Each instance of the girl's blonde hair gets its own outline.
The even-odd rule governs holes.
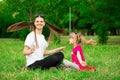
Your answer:
[[[96,45],[96,41],[91,39],[90,40],[86,40],[84,36],[80,33],[76,33],[72,32],[71,34],[70,32],[70,38],[74,39],[75,41],[76,39],[76,43],[79,44],[81,43],[91,45]]]

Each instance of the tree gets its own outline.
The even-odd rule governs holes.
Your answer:
[[[13,16],[16,21],[17,22],[24,21],[28,21],[29,22],[33,21],[33,17],[35,17],[35,14],[40,13],[41,13],[43,9],[43,7],[39,7],[44,5],[44,0],[38,1],[40,0],[28,0],[30,1],[24,0],[7,0],[5,1],[9,8],[9,10],[8,11],[12,13]],[[24,39],[26,35],[27,35],[30,30],[33,30],[32,26],[29,31],[29,29],[26,29],[14,32],[12,36],[16,36],[18,34],[17,38],[19,38]]]
[[[2,10],[3,9],[8,9],[5,11],[8,11],[10,16],[11,14],[14,20],[13,21],[13,22],[26,21],[32,21],[35,14],[39,13],[43,13],[45,16],[45,18],[46,20],[54,25],[60,26],[62,28],[67,28],[68,30],[69,22],[69,7],[71,7],[71,11],[72,19],[71,21],[72,25],[72,31],[74,31],[77,29],[84,29],[82,28],[89,30],[87,31],[92,31],[92,35],[94,30],[98,36],[100,44],[101,43],[106,43],[106,42],[108,38],[107,35],[108,37],[107,31],[111,29],[111,30],[120,29],[120,19],[119,10],[120,12],[119,3],[120,1],[118,0],[56,0],[39,0],[28,0],[30,1],[24,0],[17,0],[19,1],[13,0],[4,0],[2,1],[6,4],[2,6],[8,6],[4,8],[5,7],[0,6]],[[23,30],[15,33],[20,34],[24,32],[26,34],[21,34],[25,36],[29,30],[28,28],[27,30]],[[44,32],[47,36],[49,32],[45,31]],[[43,30],[48,30],[45,26],[46,29]],[[1,10],[0,10],[1,13],[3,11]]]
[[[120,24],[116,24],[118,25],[115,24],[119,22],[117,21],[120,21],[120,19],[117,18],[120,17],[120,15],[118,14],[120,10],[119,7],[119,3],[120,1],[116,0],[118,1],[114,0],[104,0],[98,1],[100,0],[96,1],[94,1],[90,0],[92,1],[92,5],[93,5],[95,9],[93,9],[93,11],[95,14],[94,15],[96,16],[93,16],[94,20],[94,23],[93,28],[94,28],[96,32],[99,37],[99,42],[103,44],[106,43],[108,38],[107,37],[107,31],[112,28],[118,28],[119,27],[120,29]],[[94,6],[93,4],[94,2]]]
[[[106,36],[108,35],[107,32],[109,29],[120,28],[120,24],[118,23],[120,20],[119,16],[120,18],[119,11],[120,11],[119,4],[120,1],[119,0],[115,1],[117,0],[100,0],[102,1],[98,0],[84,0],[72,1],[70,0],[71,4],[72,12],[72,21],[73,31],[78,28],[80,29],[81,28],[85,28],[92,29],[96,32],[97,36],[98,34],[99,42],[103,44],[107,42],[108,37]],[[87,25],[90,24],[91,26],[86,27],[86,25]]]
[[[8,5],[3,1],[1,1],[0,4],[0,37],[10,37],[8,36],[12,33],[7,33],[6,30],[8,26],[14,23],[14,20],[11,13],[8,11]]]

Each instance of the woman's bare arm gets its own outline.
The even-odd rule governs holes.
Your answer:
[[[23,54],[25,55],[29,55],[33,53],[34,52],[34,48],[31,48],[27,46],[24,46]]]
[[[51,54],[62,51],[66,48],[64,47],[60,47],[52,50],[45,50],[44,54]]]

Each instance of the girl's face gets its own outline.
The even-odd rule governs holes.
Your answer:
[[[76,40],[72,38],[70,38],[69,41],[69,43],[73,45],[75,42],[76,44]]]
[[[76,42],[76,34],[75,33],[71,33],[69,39],[70,44],[74,45]]]
[[[37,17],[34,22],[34,24],[37,30],[38,29],[42,29],[44,27],[45,23],[44,19],[41,17]]]

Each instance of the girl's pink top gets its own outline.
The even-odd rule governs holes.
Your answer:
[[[77,57],[77,52],[78,50],[81,56],[82,61],[85,61],[84,56],[82,49],[80,45],[79,45],[77,46],[74,48],[73,47],[71,58],[72,56],[72,62],[77,64],[78,65],[80,69],[84,69],[85,67],[86,66],[82,66],[79,61]]]

